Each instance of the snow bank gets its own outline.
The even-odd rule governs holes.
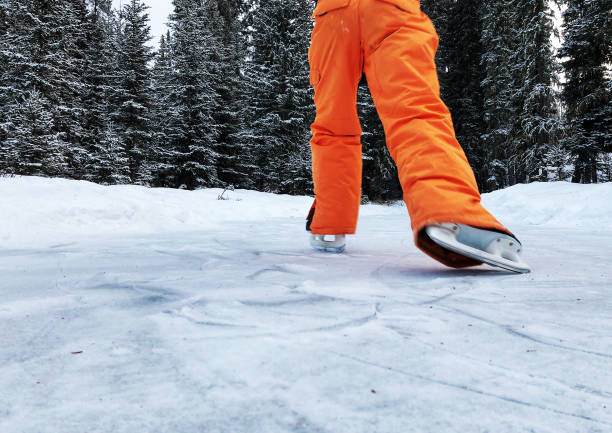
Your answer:
[[[491,193],[483,195],[483,204],[506,224],[519,225],[540,225],[564,227],[601,227],[607,230],[612,226],[612,183],[589,185],[575,184],[564,182],[544,183],[521,184]]]
[[[259,221],[282,216],[302,216],[312,200],[305,197],[275,196],[270,194],[241,191],[225,192],[223,201],[217,199],[223,190],[215,189],[191,191],[123,185],[119,186],[103,186],[83,181],[29,177],[0,178],[0,195],[2,202],[0,209],[0,244],[15,246],[78,240],[82,238],[213,229],[228,221]]]
[[[294,197],[239,190],[224,193],[225,200],[217,200],[223,190],[213,189],[190,191],[158,188],[152,189],[136,186],[102,186],[83,181],[29,177],[0,178],[0,245],[6,248],[32,247],[93,238],[168,232],[208,230],[222,227],[226,222],[244,221],[263,222],[276,218],[290,218],[303,219],[312,201],[311,197]],[[527,224],[565,226],[586,226],[612,223],[612,184],[590,185],[578,185],[566,183],[519,185],[484,196],[485,206],[508,225]],[[383,215],[405,213],[402,205],[392,206],[370,205],[362,207],[361,216]]]

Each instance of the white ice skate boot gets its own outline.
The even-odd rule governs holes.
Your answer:
[[[459,254],[496,267],[518,273],[529,273],[532,269],[522,260],[522,244],[512,236],[498,232],[460,224],[444,223],[426,227],[426,232],[432,241],[442,247]]]
[[[322,252],[341,253],[345,250],[346,244],[346,239],[345,235],[325,235],[311,234],[311,238],[310,242],[312,247],[316,250]],[[329,239],[333,237],[333,240]]]

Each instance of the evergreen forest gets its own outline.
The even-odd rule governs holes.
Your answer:
[[[174,12],[168,17],[169,31],[158,41],[152,41],[147,5],[141,0],[130,0],[118,11],[109,0],[0,0],[0,175],[27,175],[81,179],[103,184],[128,184],[191,189],[212,187],[241,188],[285,194],[311,194],[310,127],[315,113],[309,77],[308,50],[313,23],[314,0],[173,0]],[[612,182],[612,24],[610,0],[442,0],[421,0],[422,10],[430,16],[441,38],[437,58],[442,96],[452,114],[458,138],[474,170],[481,191],[486,192],[521,183],[565,180],[580,183]],[[386,149],[383,131],[365,81],[359,88],[358,109],[363,127],[363,194],[369,201],[401,198],[396,168]],[[563,10],[560,25],[555,25],[553,5]]]

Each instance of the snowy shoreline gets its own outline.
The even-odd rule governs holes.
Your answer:
[[[103,186],[84,181],[35,177],[1,177],[0,182],[0,195],[2,202],[0,209],[0,243],[5,247],[16,248],[39,247],[61,242],[109,238],[130,235],[183,232],[218,229],[228,222],[256,222],[272,224],[274,218],[296,218],[296,224],[300,224],[312,202],[312,198],[281,195],[242,190],[228,191],[224,194],[225,200],[217,200],[222,189],[206,189],[191,191],[125,185]],[[561,182],[520,185],[483,195],[483,204],[506,225],[529,225],[563,227],[612,226],[612,184],[582,185]],[[362,205],[361,216],[407,214],[402,202],[395,205]]]

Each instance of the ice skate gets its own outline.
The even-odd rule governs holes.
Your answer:
[[[529,273],[532,269],[522,260],[522,245],[518,240],[511,236],[500,232],[477,228],[466,225],[449,223],[426,226],[426,232],[432,241],[442,247],[459,254],[487,264],[517,273]]]
[[[346,239],[345,235],[325,235],[311,234],[311,238],[310,242],[312,247],[316,250],[322,252],[341,253],[345,250],[346,244]]]

